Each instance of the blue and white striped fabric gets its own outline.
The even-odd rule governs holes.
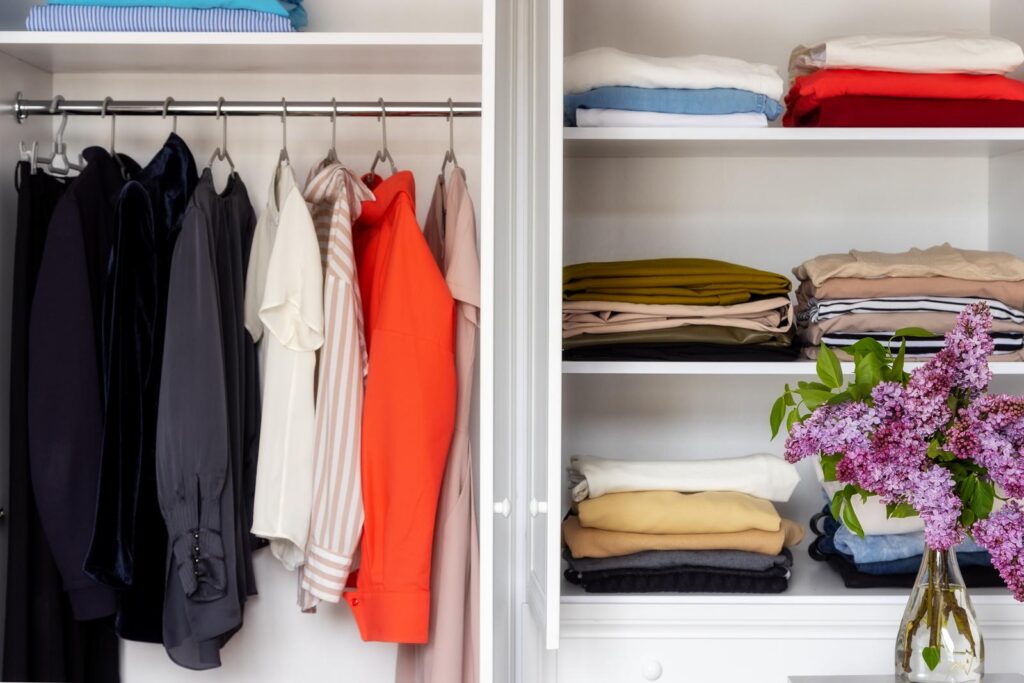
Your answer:
[[[294,28],[288,17],[264,12],[230,9],[193,9],[158,7],[110,7],[49,5],[32,7],[26,23],[28,31],[126,32],[236,32],[240,33],[293,32]]]

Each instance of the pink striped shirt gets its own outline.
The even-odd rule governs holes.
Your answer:
[[[352,225],[360,214],[362,202],[375,199],[372,192],[349,170],[337,163],[324,163],[310,172],[304,196],[311,212],[319,241],[324,268],[324,344],[320,353],[315,417],[314,484],[310,528],[304,564],[299,573],[299,605],[305,611],[314,609],[320,601],[339,602],[359,543],[364,517],[361,489],[360,434],[367,352],[363,328],[362,311],[352,240]]]

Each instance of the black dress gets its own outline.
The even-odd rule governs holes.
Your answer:
[[[184,141],[173,133],[151,162],[124,187],[118,206],[118,228],[111,255],[103,306],[103,350],[105,393],[105,417],[99,501],[86,567],[89,574],[106,585],[120,589],[116,628],[121,638],[161,643],[168,535],[158,506],[155,465],[155,437],[170,260],[182,218],[198,179],[193,156]]]
[[[2,679],[25,681],[119,681],[118,646],[110,618],[76,622],[54,558],[40,521],[31,479],[28,444],[28,404],[29,318],[50,220],[56,206],[67,186],[66,181],[41,173],[31,175],[29,164],[22,162],[16,169],[18,196],[18,220],[15,244],[11,334],[10,443],[8,514],[8,556]]]

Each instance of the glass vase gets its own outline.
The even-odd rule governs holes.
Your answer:
[[[903,683],[973,683],[982,681],[984,673],[984,645],[974,609],[966,589],[954,551],[937,551],[926,549],[899,631],[895,656],[896,681]]]

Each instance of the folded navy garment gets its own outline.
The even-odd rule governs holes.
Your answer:
[[[46,5],[32,7],[26,22],[28,31],[131,32],[216,32],[249,33],[291,32],[295,29],[289,17],[265,12],[236,9],[198,9],[155,7],[108,7],[77,5]]]
[[[789,549],[784,549],[780,555],[769,555],[760,553],[734,550],[650,550],[626,555],[602,558],[573,558],[567,547],[562,553],[570,569],[577,572],[664,569],[681,568],[708,568],[750,571],[762,571],[776,567],[791,567],[793,559]]]
[[[658,570],[622,570],[579,572],[568,568],[563,575],[569,582],[580,586],[586,591],[592,593],[644,593],[665,592],[688,593],[752,593],[763,594],[784,592],[788,587],[789,568],[775,567],[762,571],[749,571],[705,568],[681,567]]]
[[[699,115],[716,115],[742,113],[763,113],[771,120],[775,120],[782,112],[782,104],[762,94],[730,88],[683,89],[644,88],[620,86],[598,87],[587,92],[564,95],[564,116],[566,126],[576,126],[576,109],[605,109]]]
[[[563,353],[563,361],[641,361],[664,362],[690,361],[707,362],[784,362],[797,360],[800,350],[799,346],[782,347],[754,344],[670,343],[616,344],[565,349]]]

